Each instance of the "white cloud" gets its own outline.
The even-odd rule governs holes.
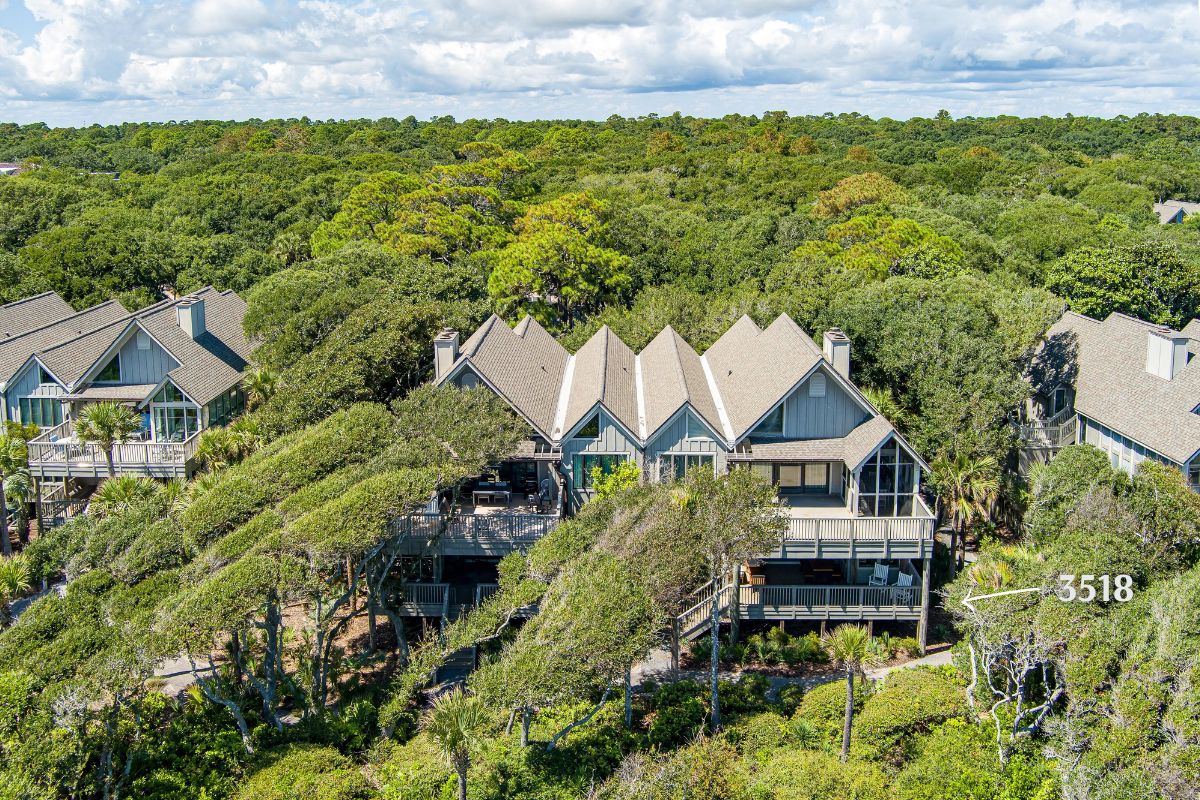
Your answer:
[[[0,118],[75,123],[127,119],[294,115],[337,116],[410,113],[519,118],[683,111],[710,114],[785,109],[798,113],[850,110],[902,117],[946,107],[958,114],[1027,113],[1113,113],[1194,108],[1200,94],[1191,78],[1200,66],[1199,17],[1195,3],[1170,1],[1153,9],[1133,0],[976,0],[948,5],[882,0],[407,0],[391,3],[357,0],[23,0],[34,31],[5,31],[0,16]]]

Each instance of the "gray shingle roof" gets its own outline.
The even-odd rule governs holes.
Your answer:
[[[8,383],[32,355],[68,340],[73,339],[119,320],[129,318],[129,312],[115,300],[110,300],[13,337],[0,341],[0,382]]]
[[[556,438],[564,436],[586,417],[591,409],[599,402],[623,425],[637,437],[639,428],[639,419],[635,380],[635,356],[632,350],[604,325],[576,354],[566,412],[561,430],[553,432]]]
[[[1200,203],[1176,200],[1168,200],[1154,204],[1153,209],[1158,217],[1160,223],[1165,224],[1173,219],[1182,211],[1185,217],[1200,211]]]
[[[495,315],[462,344],[458,361],[442,380],[468,365],[553,442],[559,442],[600,403],[644,445],[686,405],[731,445],[741,439],[822,360],[821,350],[789,317],[781,316],[763,331],[748,317],[740,318],[702,357],[670,327],[665,329],[637,356],[609,328],[603,327],[572,357],[532,319],[526,318],[511,329]],[[780,458],[827,457],[856,464],[894,431],[890,423],[873,409],[868,420],[841,439],[778,442],[738,446],[754,453],[778,453]],[[719,408],[723,404],[731,425],[723,426]],[[711,384],[704,366],[714,375]]]
[[[539,431],[548,437],[553,426],[564,371],[570,356],[567,351],[532,318],[522,322],[520,334],[509,328],[498,316],[492,315],[461,347],[459,362],[468,361],[473,369],[517,409],[529,419]]]
[[[718,434],[724,434],[718,410],[707,382],[700,356],[678,333],[668,326],[639,354],[643,387],[644,408],[643,413],[645,423],[642,435],[647,436],[661,427],[686,403]]]
[[[895,431],[883,416],[875,416],[860,424],[845,437],[771,442],[753,442],[740,450],[734,460],[810,461],[844,461],[850,469],[854,469]]]
[[[74,309],[55,292],[47,292],[0,306],[0,340],[16,336],[61,320],[74,314]]]
[[[736,439],[741,438],[809,372],[823,358],[820,349],[789,316],[781,315],[766,330],[759,330],[748,317],[743,317],[704,354],[715,381]]]
[[[95,363],[132,324],[135,319],[141,318],[172,304],[173,300],[160,302],[131,314],[127,314],[81,335],[61,341],[40,351],[37,356],[53,374],[71,390]]]
[[[1114,312],[1102,322],[1070,311],[1051,328],[1030,372],[1035,388],[1045,394],[1061,381],[1075,386],[1075,411],[1128,437],[1178,463],[1185,463],[1200,450],[1200,415],[1192,412],[1200,403],[1200,359],[1193,357],[1170,381],[1146,372],[1148,335],[1165,328]],[[1194,319],[1184,330],[1189,337],[1200,331],[1200,325]]]
[[[205,332],[194,340],[179,327],[175,308],[181,300],[165,300],[131,314],[127,313],[86,333],[63,340],[38,352],[38,357],[47,368],[73,392],[85,391],[87,387],[78,385],[104,355],[137,328],[143,329],[166,349],[180,365],[167,374],[192,399],[203,405],[239,382],[250,357],[252,347],[241,330],[246,307],[240,296],[231,291],[221,292],[208,287],[190,296],[202,298],[205,303]]]
[[[246,309],[246,303],[233,291],[218,292],[210,287],[190,296],[202,298],[205,303],[205,332],[194,340],[178,326],[175,304],[139,320],[140,324],[180,362],[180,366],[168,373],[179,388],[200,405],[206,404],[231,387],[239,383],[250,358],[252,347],[245,337],[242,325]]]

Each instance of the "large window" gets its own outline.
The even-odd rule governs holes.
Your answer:
[[[208,404],[210,426],[222,426],[227,424],[244,410],[245,404],[245,394],[239,387],[235,388],[217,397]]]
[[[119,382],[121,378],[119,353],[117,354],[100,370],[95,379],[96,382]]]
[[[663,465],[662,476],[666,479],[673,479],[678,480],[683,478],[687,470],[703,465],[707,466],[709,470],[714,469],[714,456],[710,454],[679,454],[669,453],[661,456]]]
[[[771,463],[756,462],[750,465],[751,469],[777,486],[781,494],[829,494],[830,468],[829,462]]]
[[[784,431],[784,409],[782,404],[770,412],[763,420],[756,431],[756,433],[766,435],[782,435]]]
[[[912,457],[893,439],[888,442],[860,468],[858,484],[858,502],[860,513],[867,516],[911,516],[913,512],[913,496],[916,465]]]
[[[573,472],[576,489],[589,490],[593,489],[593,470],[599,468],[601,475],[608,475],[615,471],[617,465],[628,459],[626,454],[576,454],[573,459]]]
[[[164,442],[182,442],[199,431],[199,422],[198,409],[192,406],[180,406],[154,406],[152,409],[155,441]]]
[[[199,409],[187,400],[175,385],[168,382],[152,397],[151,408],[154,440],[162,442],[181,442],[198,432],[200,423]]]
[[[63,420],[61,403],[59,399],[51,397],[29,397],[27,398],[20,398],[18,402],[21,422],[27,424],[34,424],[44,428],[54,427],[61,424]]]

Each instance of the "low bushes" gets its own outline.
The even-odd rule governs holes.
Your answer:
[[[846,680],[838,680],[819,685],[809,690],[800,703],[795,716],[799,720],[803,720],[812,726],[822,738],[831,741],[840,741],[842,734],[845,715],[846,697]],[[865,706],[871,691],[869,682],[856,681],[854,700],[856,715]]]
[[[349,760],[332,748],[300,745],[286,748],[270,756],[267,765],[251,775],[234,796],[234,800],[367,800],[376,796],[362,772]]]
[[[868,699],[855,721],[856,753],[866,758],[884,760],[898,766],[912,756],[912,746],[916,738],[951,718],[966,718],[968,711],[962,686],[937,669],[913,668],[895,671],[888,675],[884,685]]]
[[[756,774],[753,788],[763,797],[786,798],[790,800],[830,800],[834,798],[852,798],[856,800],[888,800],[892,797],[887,776],[878,766],[854,760],[843,764],[835,754],[811,750],[779,750],[770,756]]]

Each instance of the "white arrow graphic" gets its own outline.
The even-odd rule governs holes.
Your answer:
[[[982,599],[992,598],[1001,596],[1021,594],[1041,591],[1041,587],[1035,587],[1031,588],[1009,590],[988,594],[972,596],[969,591],[967,596],[961,600],[962,604],[970,608],[974,613],[978,610],[971,604],[975,601]]]

